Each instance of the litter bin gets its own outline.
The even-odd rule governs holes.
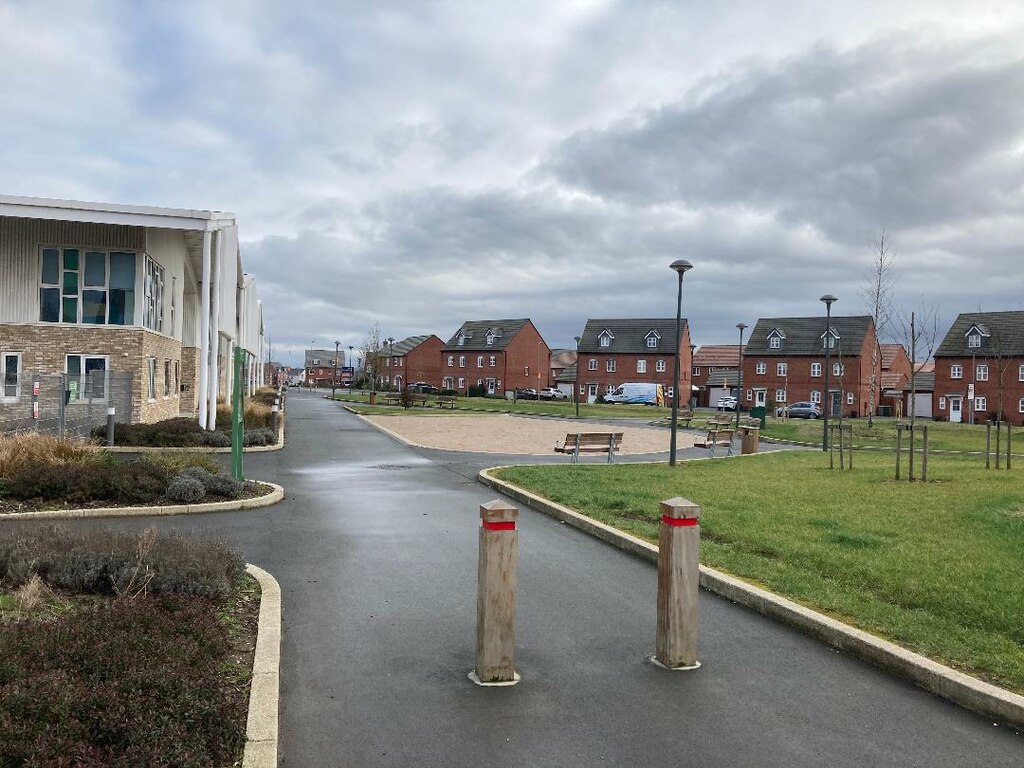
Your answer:
[[[749,411],[749,416],[754,419],[758,419],[760,423],[760,428],[763,429],[766,427],[766,408],[762,406],[755,407],[752,407]]]
[[[759,428],[755,426],[745,426],[740,428],[741,438],[741,454],[745,455],[758,453],[759,447]]]

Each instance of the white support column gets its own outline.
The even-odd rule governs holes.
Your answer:
[[[201,428],[205,429],[207,425],[207,415],[208,407],[207,398],[209,375],[209,356],[210,348],[209,337],[211,298],[210,280],[211,276],[211,255],[212,233],[207,231],[203,233],[202,250],[201,293],[200,328],[199,375],[197,399],[198,411],[198,422]]]
[[[218,230],[216,246],[212,268],[212,310],[210,336],[212,350],[210,370],[210,381],[208,391],[208,429],[212,431],[216,429],[216,412],[219,390],[220,314],[220,296],[222,289],[223,233]]]

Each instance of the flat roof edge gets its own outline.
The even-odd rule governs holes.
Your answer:
[[[151,226],[169,226],[176,228],[188,228],[182,222],[193,221],[193,228],[206,229],[207,223],[222,222],[234,222],[234,213],[196,209],[184,209],[88,202],[71,200],[6,195],[0,195],[0,215],[17,216],[32,218],[49,218],[79,221],[94,221],[98,223],[121,223],[110,219],[119,216],[131,219],[122,223],[146,226],[144,219],[152,219]]]

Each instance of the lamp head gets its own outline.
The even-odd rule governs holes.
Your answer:
[[[686,271],[690,270],[693,266],[689,261],[680,259],[673,262],[670,266],[670,268],[677,272],[681,278]]]
[[[748,326],[744,323],[741,322],[736,325],[736,328],[742,333]]]
[[[819,298],[824,303],[825,303],[827,308],[830,308],[832,303],[833,303],[839,300],[836,296],[830,294],[826,294]]]

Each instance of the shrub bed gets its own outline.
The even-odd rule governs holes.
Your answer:
[[[225,406],[218,406],[217,424],[221,425],[215,432],[202,429],[196,420],[188,417],[178,417],[148,424],[115,424],[114,445],[124,447],[229,447],[231,443],[230,431],[231,410]],[[277,436],[270,427],[271,419],[269,407],[263,413],[264,405],[246,405],[244,441],[245,447],[276,444]],[[98,441],[106,442],[106,426],[93,429],[92,438]]]
[[[241,558],[227,547],[214,542],[156,534],[153,528],[139,536],[103,531],[73,534],[53,528],[33,534],[0,534],[0,589],[19,594],[29,578],[41,578],[49,598],[12,616],[0,611],[0,725],[0,766],[226,766],[239,764],[243,748],[258,590],[244,573]],[[83,592],[107,597],[81,597]]]

